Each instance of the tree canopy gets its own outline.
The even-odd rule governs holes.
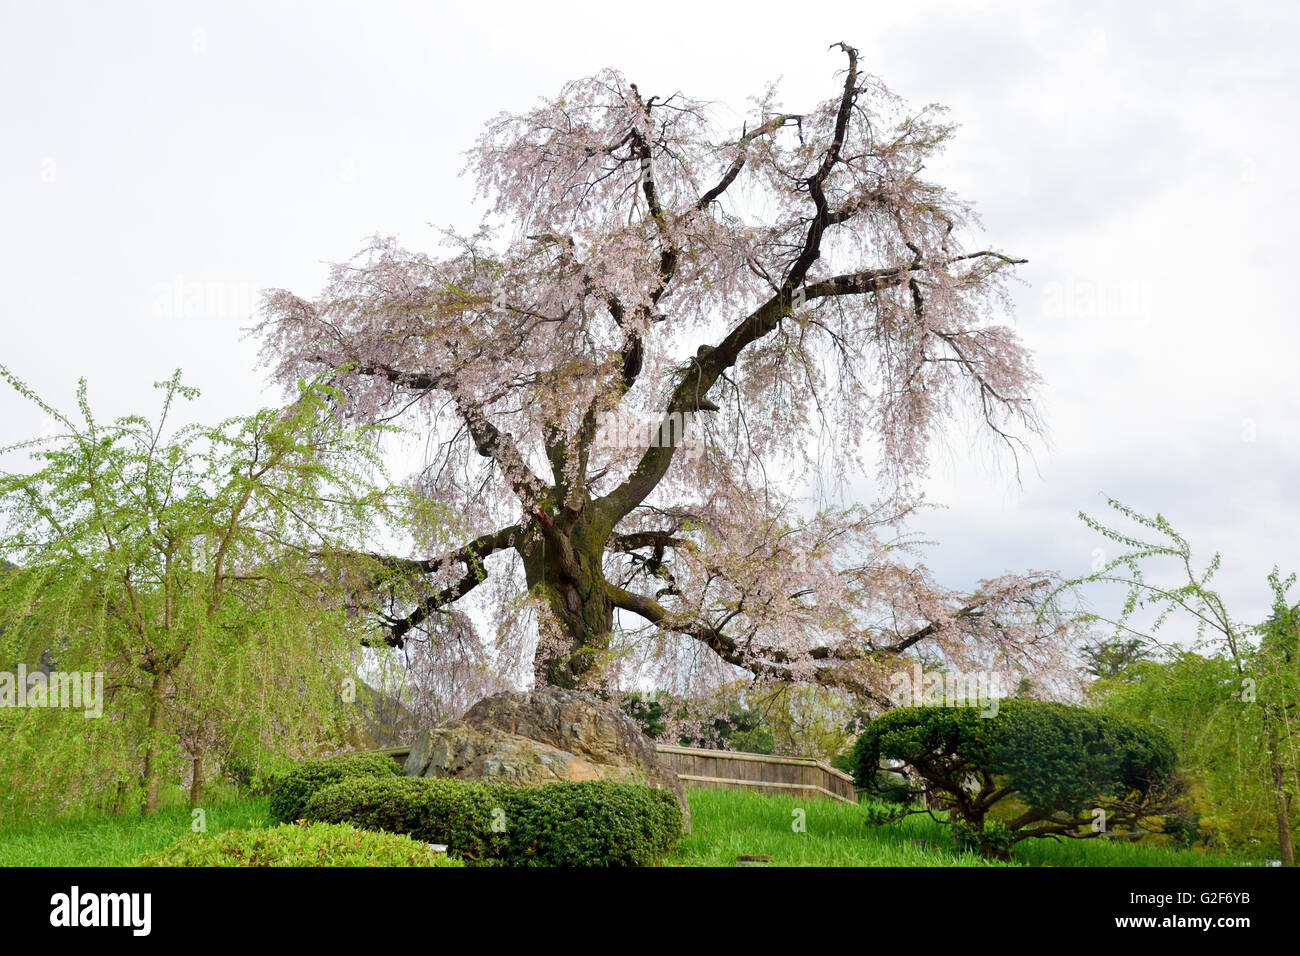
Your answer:
[[[1039,837],[1091,838],[1123,827],[1164,826],[1147,820],[1177,810],[1182,785],[1175,776],[1176,754],[1168,739],[1137,722],[1061,703],[1029,700],[1005,700],[991,718],[970,707],[899,707],[872,720],[856,743],[852,760],[858,786],[875,795],[926,797],[934,806],[948,809],[983,854],[1002,857],[1017,841]],[[906,774],[881,775],[882,760],[902,767]],[[986,822],[986,817],[1001,805],[1015,808]]]
[[[348,604],[357,546],[398,503],[370,481],[377,462],[368,428],[350,430],[337,421],[329,388],[305,383],[293,405],[207,426],[170,427],[177,402],[198,396],[176,376],[157,385],[163,392],[161,413],[153,423],[138,415],[100,423],[91,412],[84,379],[78,391],[80,421],[46,404],[2,365],[0,375],[53,419],[56,433],[22,444],[39,464],[34,470],[0,474],[0,549],[15,560],[0,576],[0,658],[7,666],[39,660],[62,674],[95,675],[104,691],[99,714],[61,708],[3,708],[0,778],[24,782],[11,790],[36,806],[75,806],[86,799],[137,793],[144,811],[157,807],[160,787],[190,774],[195,802],[207,767],[247,764],[309,751],[342,732],[354,717],[344,695],[344,680],[354,676],[369,623]],[[345,565],[332,559],[340,550],[350,555]]]
[[[1117,618],[1093,617],[1114,625],[1116,641],[1139,640],[1149,648],[1163,647],[1168,659],[1159,666],[1143,666],[1133,687],[1105,685],[1097,695],[1116,713],[1148,713],[1182,733],[1192,766],[1205,774],[1211,809],[1223,829],[1237,834],[1270,803],[1280,861],[1289,866],[1295,863],[1293,836],[1300,743],[1300,607],[1291,603],[1287,594],[1297,581],[1294,573],[1284,577],[1275,566],[1268,576],[1273,605],[1267,621],[1255,625],[1238,619],[1211,584],[1222,563],[1217,552],[1198,569],[1190,542],[1161,514],[1145,515],[1111,498],[1109,507],[1128,522],[1128,527],[1112,526],[1082,513],[1085,524],[1124,550],[1093,573],[1070,584],[1107,583],[1123,585],[1126,596]],[[1197,640],[1189,646],[1162,644],[1157,634],[1173,619],[1193,621]],[[1154,614],[1143,630],[1137,627],[1144,609]],[[1158,577],[1147,575],[1154,566]]]
[[[379,237],[354,260],[337,265],[320,296],[270,292],[261,326],[266,360],[286,384],[308,374],[331,373],[351,416],[368,423],[412,414],[425,423],[429,452],[413,487],[454,508],[467,524],[463,541],[401,555],[421,594],[405,608],[387,608],[384,624],[394,647],[464,624],[452,605],[481,597],[496,649],[547,684],[610,684],[622,670],[656,665],[679,688],[694,673],[738,668],[761,677],[822,683],[884,702],[886,675],[900,656],[921,647],[957,666],[1042,670],[1059,662],[1059,622],[1038,615],[1045,575],[1003,575],[966,594],[942,588],[908,550],[902,527],[918,506],[903,485],[925,471],[931,442],[950,424],[968,422],[1015,452],[1042,427],[1032,400],[1037,378],[1030,356],[1004,318],[1005,278],[1020,259],[974,242],[978,223],[969,205],[923,172],[955,130],[940,106],[913,109],[861,67],[854,47],[835,44],[846,65],[832,97],[804,109],[786,108],[773,85],[756,96],[744,122],[730,127],[708,101],[679,93],[649,95],[615,69],[574,81],[530,110],[492,119],[468,157],[485,209],[481,227],[467,235],[447,230],[445,255],[412,252]],[[883,488],[874,504],[835,505],[831,491],[873,469]]]

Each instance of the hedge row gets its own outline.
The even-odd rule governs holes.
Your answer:
[[[639,784],[588,781],[577,783],[561,783],[510,789],[503,807],[511,840],[505,861],[511,865],[574,866],[651,866],[675,847],[683,834],[683,816],[675,797],[667,791]]]
[[[492,812],[503,800],[492,792],[500,788],[451,780],[410,777],[371,777],[351,778],[320,789],[308,801],[304,813],[305,819],[324,822],[346,822],[365,829],[404,834],[425,843],[446,844],[452,852],[471,860],[497,858],[504,854],[507,844],[505,834],[492,831]]]
[[[321,788],[352,778],[396,778],[402,776],[402,769],[393,758],[382,754],[362,753],[335,756],[308,760],[296,765],[273,782],[269,797],[269,813],[275,822],[290,823],[302,817],[309,798]]]
[[[521,787],[440,779],[372,776],[350,778],[318,790],[308,801],[303,816],[309,820],[353,825],[403,834],[423,842],[446,844],[451,852],[474,862],[515,866],[649,866],[673,848],[683,833],[683,816],[672,794],[643,785],[597,781]]]
[[[434,867],[463,866],[462,862],[440,853],[408,836],[371,832],[349,825],[299,822],[260,830],[231,830],[213,836],[187,835],[166,849],[141,858],[136,865],[170,867],[258,867],[291,866],[297,867],[416,866]]]

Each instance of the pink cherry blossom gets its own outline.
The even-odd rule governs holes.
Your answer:
[[[426,431],[430,453],[412,486],[457,514],[464,540],[445,546],[446,525],[431,526],[409,564],[419,574],[406,606],[387,615],[387,640],[396,646],[466,624],[453,605],[479,600],[501,666],[531,667],[538,681],[612,685],[638,674],[680,684],[737,668],[766,679],[821,682],[880,702],[890,673],[919,653],[950,667],[997,667],[1040,676],[1060,669],[1068,622],[1040,616],[1041,574],[997,578],[973,594],[951,593],[934,582],[901,529],[917,507],[904,488],[925,472],[931,442],[947,423],[968,418],[1015,451],[1038,430],[1032,360],[1005,319],[1004,279],[1018,260],[972,241],[978,225],[968,205],[925,176],[925,166],[954,132],[941,107],[912,109],[859,67],[857,51],[839,43],[846,64],[831,99],[795,112],[769,86],[739,129],[720,127],[708,100],[647,94],[615,70],[574,81],[530,111],[493,118],[467,157],[485,207],[481,227],[469,236],[448,231],[440,255],[416,254],[378,236],[355,258],[334,268],[324,292],[310,301],[279,289],[268,294],[261,331],[267,361],[284,384],[329,369],[348,397],[345,413],[362,422],[401,417]],[[866,471],[884,488],[879,504],[829,509],[800,498],[812,480],[831,487]],[[638,441],[597,440],[619,416],[651,423]],[[653,426],[686,424],[686,437]]]

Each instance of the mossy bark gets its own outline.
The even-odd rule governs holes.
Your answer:
[[[613,626],[614,606],[603,571],[603,557],[609,534],[609,529],[597,520],[576,521],[570,526],[553,522],[535,537],[536,544],[523,555],[526,580],[531,591],[544,597],[558,632],[547,635],[545,627],[534,661],[534,670],[537,683],[573,689],[581,686],[595,676],[608,650]]]

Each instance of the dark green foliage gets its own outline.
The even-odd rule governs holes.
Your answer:
[[[366,829],[406,834],[420,841],[447,845],[450,851],[468,859],[478,861],[500,857],[506,850],[506,834],[493,829],[495,811],[499,827],[505,823],[509,788],[462,781],[411,777],[353,777],[320,789],[310,798],[304,811],[305,819],[328,822],[347,822]]]
[[[383,754],[359,753],[334,756],[305,761],[293,767],[273,783],[269,797],[270,814],[276,822],[292,822],[302,817],[308,801],[318,790],[352,777],[376,778],[402,776],[402,769],[393,758]]]
[[[961,853],[980,853],[997,857],[1007,856],[1014,841],[1012,832],[1005,824],[995,821],[984,823],[981,829],[961,820],[956,820],[950,825],[954,851]]]
[[[660,700],[637,692],[627,692],[620,695],[615,702],[624,712],[636,722],[643,733],[652,740],[659,740],[666,732],[667,728],[663,718],[663,706]]]
[[[511,865],[557,866],[649,866],[675,846],[682,836],[683,818],[675,797],[666,791],[640,785],[599,781],[588,781],[512,789],[506,808],[510,839],[505,861]]]
[[[1148,794],[1168,783],[1176,766],[1176,753],[1163,735],[1123,719],[1063,704],[1025,701],[1004,702],[1005,722],[997,731],[997,745],[990,771],[1008,776],[1007,783],[1019,790],[1021,798],[1031,808],[1079,813],[1103,798],[1120,799],[1131,793]],[[996,724],[1003,717],[991,718]]]
[[[1030,700],[1002,700],[997,715],[984,718],[976,708],[909,707],[890,710],[871,722],[856,744],[851,762],[857,785],[872,795],[885,796],[889,785],[880,773],[881,761],[901,761],[912,774],[911,796],[924,794],[951,812],[971,833],[956,833],[959,842],[980,838],[984,853],[1003,857],[1011,844],[1031,836],[1090,836],[1093,816],[1100,810],[1111,827],[1141,825],[1145,818],[1176,811],[1179,786],[1174,774],[1176,754],[1164,736],[1138,723],[1071,705]],[[1005,833],[983,819],[996,803],[1014,798],[1022,808]]]
[[[143,857],[137,862],[138,866],[196,867],[345,866],[458,866],[462,864],[406,836],[370,832],[345,824],[335,825],[299,822],[260,830],[230,830],[213,836],[187,835],[166,849]]]
[[[1101,640],[1085,646],[1080,650],[1087,664],[1087,672],[1098,679],[1129,680],[1133,679],[1132,673],[1136,665],[1151,658],[1146,642],[1139,638],[1116,638]]]
[[[946,775],[954,774],[961,765],[987,765],[992,761],[993,752],[989,724],[1005,714],[1008,700],[1001,702],[999,717],[981,718],[975,708],[905,707],[889,710],[871,722],[855,744],[849,763],[850,770],[859,788],[875,796],[882,796],[881,760],[908,760],[925,755],[928,763]]]
[[[985,771],[1002,778],[1031,809],[1080,812],[1101,797],[1122,798],[1133,792],[1144,793],[1168,783],[1177,758],[1167,739],[1155,732],[1130,721],[1065,704],[1026,700],[1002,700],[997,716],[984,717],[974,708],[909,707],[890,710],[871,723],[854,748],[853,771],[858,786],[874,794],[881,794],[880,759],[923,762],[952,780],[964,773]]]
[[[330,822],[349,822],[360,827],[407,834],[421,841],[446,844],[450,851],[471,861],[517,866],[648,866],[673,848],[682,835],[683,819],[674,797],[667,792],[641,785],[600,781],[521,787],[424,778],[370,778],[351,779],[319,790],[308,802],[305,818]]]

